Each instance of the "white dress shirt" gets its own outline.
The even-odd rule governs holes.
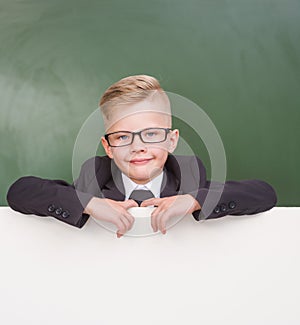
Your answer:
[[[127,200],[130,196],[133,190],[150,190],[153,194],[155,198],[159,198],[160,196],[160,191],[163,178],[163,172],[161,172],[161,173],[149,182],[145,184],[138,184],[132,181],[129,177],[122,173],[122,178],[125,190],[125,200]]]

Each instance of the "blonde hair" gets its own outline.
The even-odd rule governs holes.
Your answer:
[[[105,91],[100,100],[99,105],[103,116],[105,120],[109,120],[113,111],[112,107],[119,105],[125,104],[134,103],[138,102],[147,98],[152,94],[154,94],[158,92],[164,96],[169,104],[169,99],[165,92],[160,85],[159,81],[154,77],[147,75],[133,75],[124,78],[113,84]]]

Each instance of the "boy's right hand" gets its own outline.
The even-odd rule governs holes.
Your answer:
[[[133,200],[120,201],[116,201],[109,199],[103,198],[93,197],[89,202],[83,212],[84,213],[91,215],[96,219],[101,220],[115,224],[118,228],[117,233],[118,238],[131,229],[135,219],[127,210],[132,207],[138,207],[138,204]]]

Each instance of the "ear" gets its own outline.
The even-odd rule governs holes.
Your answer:
[[[179,138],[179,130],[177,129],[175,129],[170,132],[169,145],[168,153],[169,151],[169,153],[173,153],[177,146]]]
[[[108,143],[106,139],[103,137],[101,137],[101,142],[104,149],[106,153],[109,157],[109,158],[113,159],[113,156],[111,148]]]

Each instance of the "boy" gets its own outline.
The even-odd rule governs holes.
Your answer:
[[[259,180],[228,181],[224,184],[216,183],[211,187],[213,183],[206,180],[206,171],[200,159],[193,156],[176,156],[171,154],[176,148],[179,137],[179,131],[171,128],[171,109],[168,97],[154,77],[143,75],[125,77],[108,88],[99,101],[106,131],[101,141],[107,155],[103,157],[97,156],[89,159],[82,165],[79,177],[72,185],[62,180],[49,180],[31,176],[22,177],[12,184],[7,193],[7,200],[11,208],[22,213],[43,216],[52,216],[71,225],[81,228],[91,215],[97,219],[113,223],[117,226],[117,237],[121,236],[131,229],[135,218],[128,212],[129,207],[153,205],[157,207],[151,215],[151,224],[154,231],[160,230],[165,235],[167,221],[173,217],[190,214],[198,221],[205,200],[210,189],[219,195],[219,200],[211,203],[211,211],[205,211],[204,218],[218,218],[229,214],[233,215],[252,214],[268,210],[275,206],[277,199],[274,189],[266,182]]]

